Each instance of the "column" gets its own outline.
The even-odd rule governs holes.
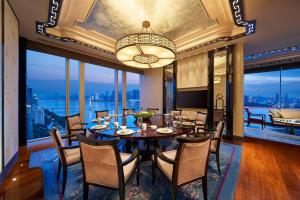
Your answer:
[[[243,43],[239,43],[234,46],[233,61],[234,65],[233,78],[233,132],[234,136],[236,136],[243,137],[244,135],[244,86],[244,47]]]

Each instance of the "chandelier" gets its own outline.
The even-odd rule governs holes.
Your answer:
[[[156,68],[165,66],[172,63],[176,57],[176,47],[173,41],[161,35],[150,32],[148,30],[150,27],[150,21],[143,21],[142,26],[142,30],[138,33],[131,34],[124,37],[120,39],[116,42],[116,49],[115,53],[118,60],[122,63],[129,66],[139,68]]]

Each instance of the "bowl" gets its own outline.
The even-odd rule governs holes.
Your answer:
[[[157,126],[156,125],[152,125],[149,127],[153,130],[156,130],[157,128]]]
[[[127,128],[127,126],[120,126],[120,130],[121,129],[123,130]]]

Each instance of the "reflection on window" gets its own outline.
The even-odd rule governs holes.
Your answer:
[[[285,108],[300,109],[300,69],[291,69],[287,70],[282,70],[281,75],[281,94],[281,108]]]
[[[134,108],[136,112],[140,110],[140,75],[138,74],[127,72],[127,82],[126,80],[127,85],[126,87],[127,91],[126,96],[127,94],[127,108]]]
[[[114,70],[107,68],[91,64],[85,64],[85,112],[84,121],[88,122],[95,118],[95,111],[104,110],[109,110],[109,113],[113,114],[115,111],[115,99]]]
[[[65,89],[65,58],[27,50],[27,89],[26,104],[27,108],[26,112],[27,126],[27,140],[35,139],[49,136],[49,129],[56,125],[64,134],[65,130]]]

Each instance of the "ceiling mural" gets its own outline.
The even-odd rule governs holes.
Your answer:
[[[118,1],[112,0],[96,0],[89,14],[84,22],[77,22],[76,25],[87,30],[92,30],[112,38],[116,40],[128,34],[135,33],[141,30],[141,25],[142,21],[146,20],[150,21],[153,32],[162,34],[172,39],[175,39],[196,30],[204,29],[217,24],[216,20],[209,18],[200,0],[153,0],[149,1],[139,0],[122,0]]]

